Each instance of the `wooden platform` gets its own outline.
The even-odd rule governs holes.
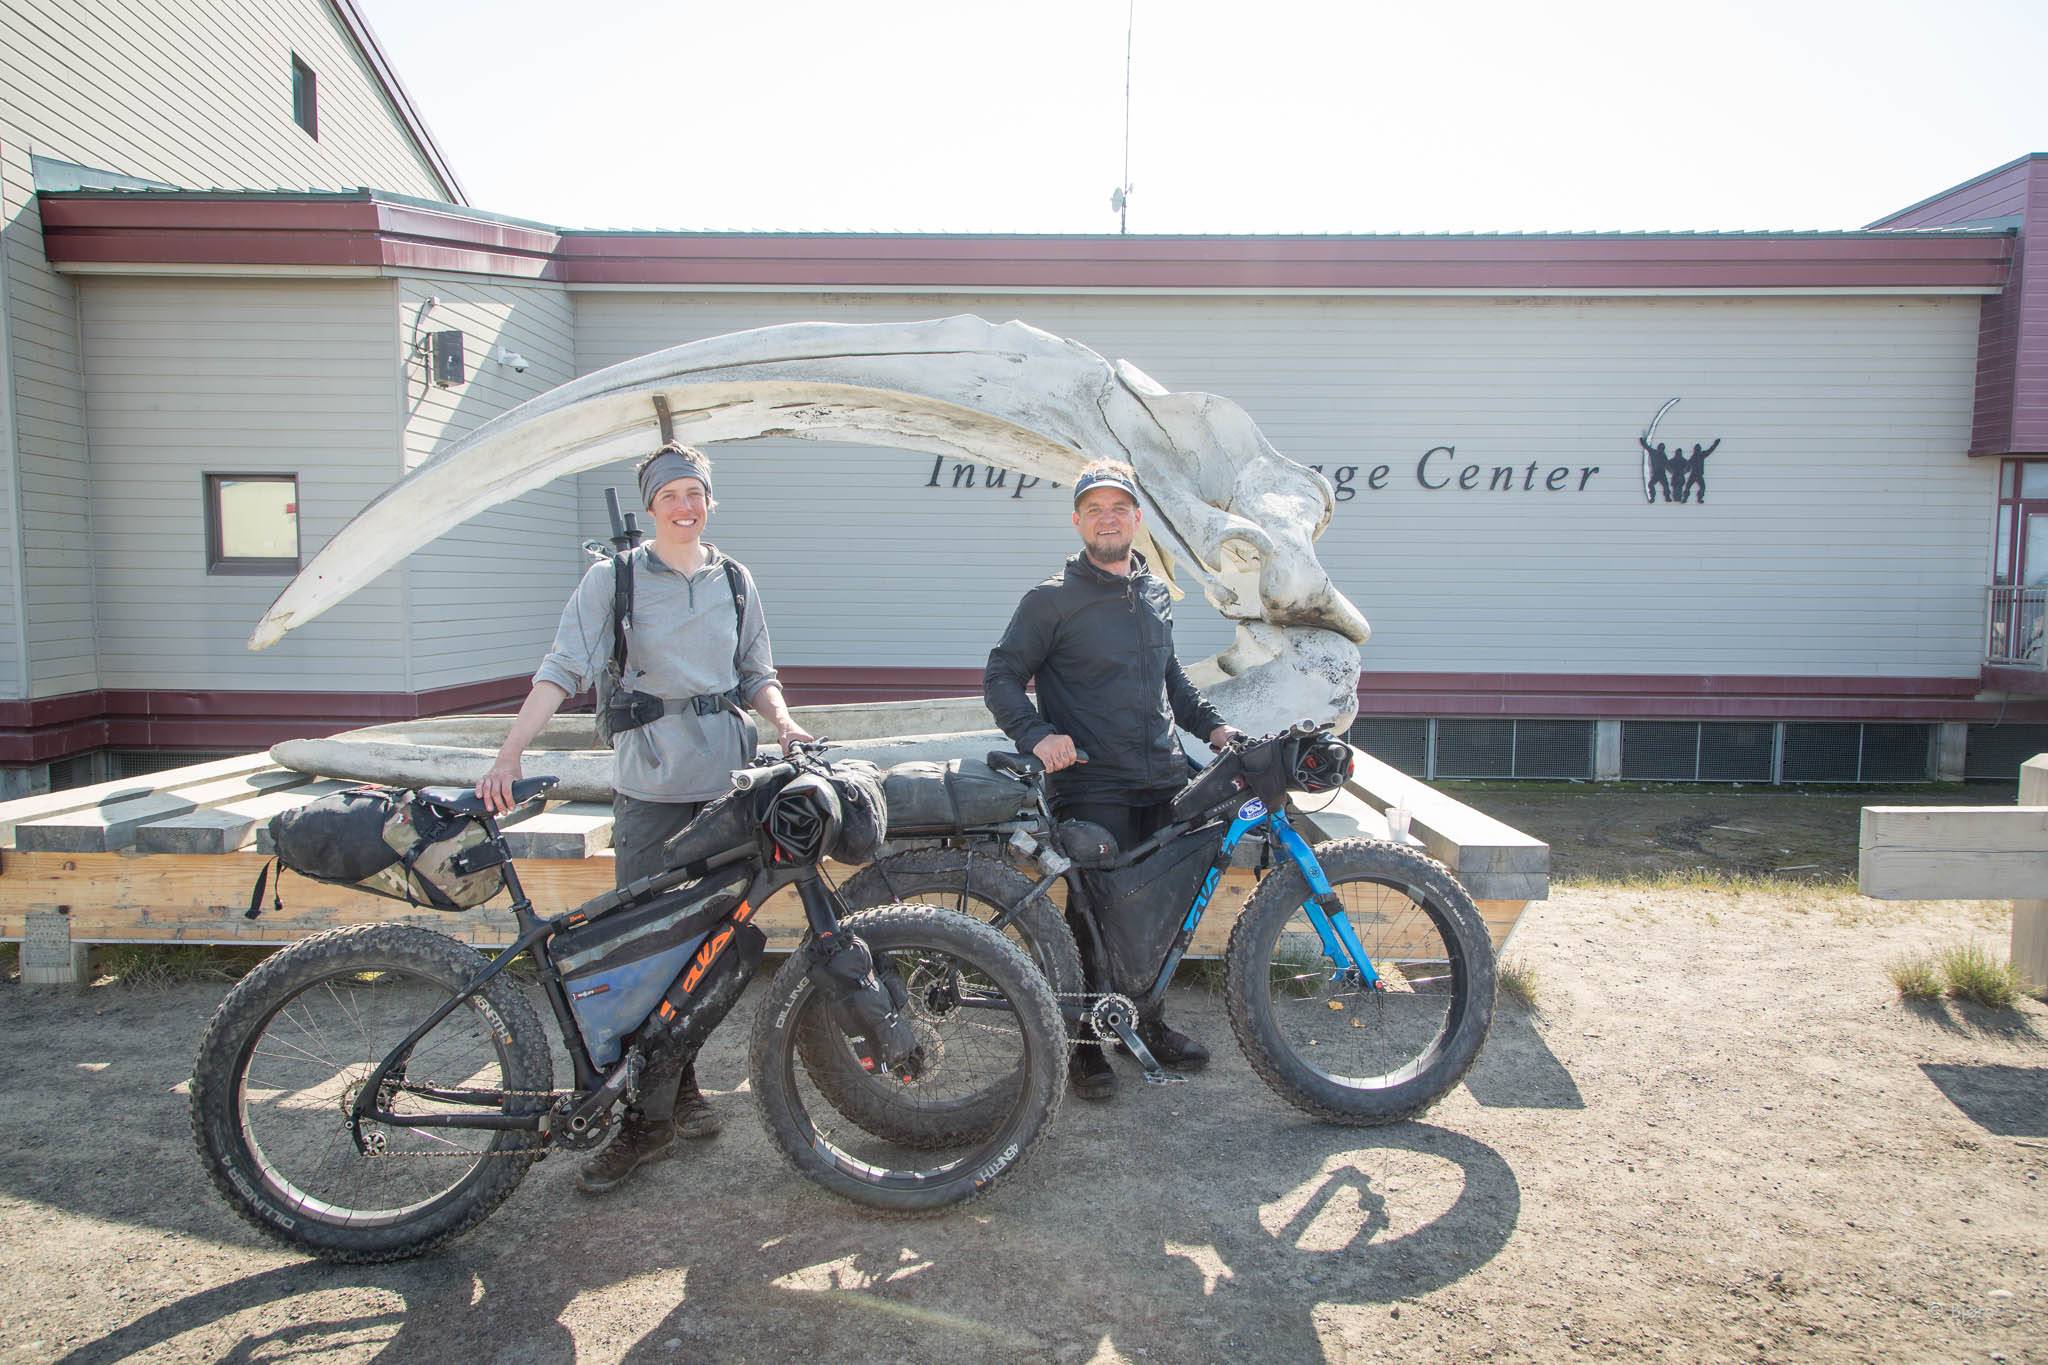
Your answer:
[[[284,906],[247,919],[252,887],[269,861],[266,824],[273,815],[351,784],[287,771],[254,754],[0,804],[0,939],[22,940],[32,917],[60,916],[73,943],[285,943],[337,925],[396,920],[426,925],[478,946],[499,946],[512,939],[512,918],[499,903],[452,915],[286,874],[280,887]],[[1388,837],[1382,809],[1395,804],[1410,809],[1415,840],[1456,872],[1479,903],[1497,948],[1505,947],[1525,903],[1547,895],[1548,847],[1359,753],[1359,780],[1343,791],[1301,800],[1305,821],[1320,838]],[[506,828],[525,888],[542,914],[564,912],[613,887],[610,808],[594,804],[556,803]],[[1197,955],[1219,954],[1254,879],[1251,869],[1232,868],[1194,940]],[[758,916],[773,951],[795,946],[805,922],[793,894],[783,893]],[[827,864],[828,876],[843,881],[854,869]]]

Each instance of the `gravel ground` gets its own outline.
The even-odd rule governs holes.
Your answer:
[[[1067,1102],[1056,1133],[985,1201],[928,1221],[887,1221],[816,1190],[780,1165],[743,1092],[742,1044],[758,986],[713,1041],[702,1069],[728,1126],[605,1201],[578,1197],[567,1156],[543,1162],[493,1219],[433,1258],[375,1269],[328,1267],[273,1248],[232,1216],[203,1176],[186,1128],[183,1086],[199,1033],[224,984],[50,992],[0,986],[0,1026],[15,1043],[0,1064],[0,1140],[13,1155],[0,1173],[0,1361],[275,1360],[508,1362],[1152,1362],[1355,1360],[2048,1361],[2048,1007],[1904,1006],[1884,976],[1889,961],[1973,938],[2004,951],[2002,905],[1883,905],[1843,892],[1569,889],[1528,909],[1509,954],[1535,977],[1537,1011],[1506,1008],[1468,1081],[1421,1121],[1365,1131],[1310,1123],[1265,1090],[1234,1049],[1216,996],[1177,986],[1172,1018],[1216,1047],[1217,1064],[1185,1086],[1148,1088],[1129,1069],[1113,1103]]]

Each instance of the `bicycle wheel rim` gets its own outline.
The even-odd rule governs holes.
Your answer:
[[[1331,1085],[1358,1091],[1388,1090],[1412,1082],[1438,1064],[1469,1007],[1468,965],[1454,935],[1448,932],[1424,890],[1393,879],[1353,878],[1334,885],[1349,922],[1380,980],[1376,988],[1335,967],[1305,906],[1296,906],[1279,924],[1265,954],[1264,988],[1276,1038],[1302,1067]]]
[[[341,1227],[372,1228],[404,1223],[456,1197],[480,1176],[493,1155],[507,1135],[472,1129],[364,1123],[361,1130],[374,1151],[361,1151],[348,1116],[356,1095],[383,1058],[454,992],[447,984],[399,967],[344,971],[320,978],[292,994],[264,1019],[240,1057],[235,1092],[235,1119],[256,1174],[280,1204],[311,1220]],[[507,1106],[451,1103],[418,1093],[414,1086],[503,1092],[511,1064],[481,997],[473,997],[437,1024],[414,1048],[398,1088],[388,1088],[386,1109],[397,1115],[504,1113]]]
[[[927,1050],[926,1071],[907,1083],[866,1074],[858,1106],[842,1104],[817,1083],[795,1048],[780,1060],[792,1115],[812,1153],[835,1171],[862,1184],[884,1191],[916,1191],[954,1180],[1001,1155],[1029,1110],[1029,1037],[996,983],[976,968],[938,947],[898,947],[876,951],[877,968],[894,968],[910,988],[912,1000],[903,1013]],[[807,990],[792,1019],[793,1029],[832,1033],[850,1061],[853,1055],[818,992]],[[896,1112],[886,1122],[874,1122],[872,1108],[893,1103]],[[906,1131],[928,1129],[917,1140],[905,1140]]]

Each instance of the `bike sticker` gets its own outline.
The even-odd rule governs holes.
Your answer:
[[[1237,819],[1247,821],[1259,819],[1266,814],[1266,808],[1260,798],[1253,798],[1240,807],[1237,813]]]

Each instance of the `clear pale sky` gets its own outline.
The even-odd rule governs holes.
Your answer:
[[[1136,0],[1131,79],[1129,230],[1171,233],[1853,228],[2031,151],[2048,151],[2048,3],[2043,0],[1795,0],[1677,5],[1479,0],[1447,5],[1293,0]],[[356,0],[477,208],[574,228],[1114,233],[1110,193],[1124,179],[1127,0],[752,0],[598,0],[575,8],[536,0]]]

